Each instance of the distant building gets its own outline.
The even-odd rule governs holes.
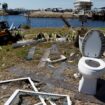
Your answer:
[[[92,4],[91,0],[75,0],[74,5],[75,10],[79,11],[82,10],[91,10]]]

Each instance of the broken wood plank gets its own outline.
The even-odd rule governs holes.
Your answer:
[[[30,48],[28,54],[26,58],[28,60],[32,60],[35,52],[35,47],[31,47],[33,48]]]
[[[12,47],[15,48],[22,47],[23,46],[36,45],[41,42],[43,42],[43,40],[22,40],[24,41],[19,41],[16,43],[12,44]]]
[[[45,50],[45,52],[42,57],[38,65],[38,68],[44,67],[46,63],[46,59],[47,59],[50,53],[50,49],[49,48]]]

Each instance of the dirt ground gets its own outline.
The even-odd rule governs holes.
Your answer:
[[[65,94],[69,95],[73,105],[105,105],[105,89],[104,91],[105,85],[105,81],[104,77],[98,80],[97,90],[97,94],[94,96],[83,94],[78,92],[78,86],[80,78],[74,78],[73,74],[78,72],[78,66],[77,66],[79,59],[81,56],[77,53],[72,57],[68,56],[66,61],[51,65],[52,64],[45,63],[47,64],[43,67],[39,68],[36,63],[34,65],[32,61],[36,58],[32,58],[34,59],[31,61],[19,62],[13,66],[9,67],[4,70],[3,69],[0,73],[0,80],[12,79],[16,78],[25,77],[31,77],[31,78],[34,82],[37,81],[40,83],[40,84],[41,85],[37,86],[39,91],[46,92],[54,93]],[[11,83],[7,85],[8,84],[0,84],[0,105],[4,105],[3,104],[8,98],[10,94],[14,92],[14,90],[18,88],[25,89],[32,89],[28,83],[28,88],[26,82],[16,82],[13,84]],[[62,52],[60,53],[65,53],[63,49],[61,47]],[[38,62],[39,62],[41,58],[40,58]],[[25,105],[29,105],[28,103]],[[30,63],[32,62],[32,64]]]

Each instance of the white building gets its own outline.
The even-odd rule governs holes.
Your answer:
[[[80,10],[91,10],[92,4],[91,0],[75,0],[74,5],[75,9],[79,11]]]

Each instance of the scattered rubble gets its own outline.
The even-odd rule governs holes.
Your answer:
[[[34,83],[31,79],[30,77],[24,77],[26,78],[21,78],[13,79],[9,80],[1,81],[0,82],[1,87],[4,89],[7,89],[7,87],[2,85],[3,84],[11,83],[11,82],[24,81],[29,81],[27,82],[31,85],[32,89],[30,89],[36,92],[38,92],[37,88],[36,88]],[[40,96],[39,97],[42,102],[42,103],[46,105],[43,98]],[[27,89],[27,86],[26,85],[22,86],[25,87],[22,89]],[[22,85],[21,82],[20,85]],[[12,88],[13,84],[11,87]],[[4,96],[3,92],[2,93]],[[9,105],[8,103],[7,105]],[[19,87],[20,89],[20,86]],[[6,90],[4,90],[4,91],[5,91]],[[13,91],[14,90],[12,90],[12,91]],[[1,101],[2,103],[2,100]]]
[[[16,43],[12,44],[12,47],[15,48],[25,46],[32,45],[36,45],[38,42],[34,40],[23,40],[21,41],[17,41]]]
[[[81,74],[79,73],[75,73],[74,75],[75,79],[77,79],[81,77]]]
[[[62,63],[58,64],[59,66],[58,67],[51,65],[53,64],[48,64],[47,68],[52,71],[52,77],[56,78],[57,79],[61,78],[61,80],[65,78],[62,77],[62,75],[64,71],[64,70],[68,69],[67,63],[65,62],[60,62]]]
[[[42,104],[44,105],[48,105],[47,102],[47,101],[52,105],[59,105],[59,103],[62,105],[71,105],[72,103],[69,96],[68,95],[52,94],[53,93],[38,92],[38,90],[35,85],[33,81],[32,81],[30,77],[26,77],[24,78],[20,78],[8,80],[2,81],[0,81],[1,88],[2,88],[4,92],[8,87],[7,84],[8,82],[8,84],[12,82],[22,81],[29,82],[31,85],[33,91],[30,91],[26,89],[30,86],[28,86],[24,85],[25,89],[24,87],[25,90],[16,89],[12,95],[10,96],[9,94],[11,93],[6,94],[5,92],[5,96],[2,92],[3,96],[1,98],[0,96],[1,101],[0,103],[2,103],[2,99],[6,97],[6,98],[7,99],[7,97],[10,97],[8,100],[5,100],[5,101],[4,105],[14,105],[18,104],[19,105],[24,105],[22,104],[23,100],[23,97],[30,96],[32,97],[33,95],[35,98],[35,99],[33,98],[30,99],[32,101],[28,102],[31,104],[33,103],[33,104],[38,105]],[[63,99],[65,100],[61,100],[65,97],[66,99],[67,100]],[[29,101],[29,98],[28,98],[27,102]],[[37,100],[36,101],[36,96],[37,96]],[[21,82],[20,85],[22,85]],[[37,102],[35,103],[32,102]],[[13,86],[12,84],[11,86]],[[16,99],[17,98],[19,99]]]
[[[68,90],[70,92],[66,93],[69,94],[72,100],[74,105],[82,105],[82,103],[88,105],[96,105],[97,102],[97,105],[104,105],[104,102],[100,102],[100,98],[99,100],[95,97],[93,95],[93,97],[81,94],[77,92],[77,88],[78,84],[77,85],[79,79],[81,75],[79,73],[75,73],[77,72],[77,65],[73,64],[74,65],[68,65],[71,67],[68,67],[67,63],[69,62],[73,62],[76,60],[78,61],[79,56],[78,55],[80,54],[72,52],[68,58],[66,63],[66,57],[64,61],[60,59],[61,55],[59,50],[56,44],[53,44],[53,47],[46,49],[37,67],[37,68],[32,67],[34,68],[30,71],[30,70],[23,69],[19,66],[20,67],[19,70],[16,64],[16,70],[14,70],[11,72],[17,75],[15,76],[24,76],[28,75],[29,76],[33,79],[35,80],[39,80],[47,84],[46,85],[43,89],[42,88],[40,85],[40,81],[39,83],[31,81],[33,82],[35,87],[37,87],[37,90],[45,90],[44,92],[48,92],[50,91],[46,91],[52,89],[51,91],[56,92],[60,91],[61,93]],[[33,96],[39,96],[41,93],[42,99],[43,97],[43,96],[42,92],[36,92],[36,89],[31,86],[31,88],[30,89],[30,84],[24,84],[26,83],[28,79],[26,78],[25,82],[23,85],[20,83],[21,86],[20,85],[19,90],[15,90],[19,92],[19,99],[15,98],[14,97],[14,102],[17,103],[19,103],[19,101],[22,101],[22,105],[28,104],[42,105],[43,103],[35,97]],[[61,99],[62,102],[62,99],[60,98],[56,98],[54,95],[54,99],[49,98],[49,96],[45,98],[44,99],[45,103],[48,105],[67,105],[66,103],[60,104],[55,103]],[[34,51],[36,51],[36,47],[32,47],[32,49],[29,49],[29,52],[27,56],[27,60],[28,58],[29,60],[33,58]],[[7,83],[2,81],[2,84],[0,81],[0,86],[3,91],[7,90],[8,89],[9,91],[7,84],[11,81],[7,81]],[[4,99],[3,100],[3,103],[4,101],[5,103],[10,96],[9,94],[5,94],[1,96],[0,95],[0,100]],[[36,45],[36,42],[34,43],[29,42],[31,43],[24,44],[20,43],[22,41],[18,42],[19,46],[13,47],[15,48],[23,46],[32,45]],[[56,87],[60,89],[58,91],[54,91]],[[101,96],[101,94],[103,98],[102,91],[100,91],[100,93],[99,97]],[[30,91],[29,91],[25,93],[24,91],[27,91],[28,87]],[[36,102],[31,104],[31,99],[33,100],[32,102]],[[20,87],[22,86],[22,90],[20,90]],[[11,89],[15,86],[11,85],[12,86]],[[72,92],[74,96],[71,95]],[[50,75],[48,78],[47,75]],[[103,86],[103,90],[104,92],[104,88]],[[60,90],[62,87],[62,91]],[[5,105],[9,105],[9,104],[5,104]],[[67,72],[64,74],[62,73]],[[42,40],[38,41],[41,42],[41,41]],[[1,51],[2,49],[2,48],[0,49]],[[63,57],[65,56],[63,55],[62,55]],[[51,60],[48,59],[52,58],[51,59]],[[18,84],[18,82],[15,83]],[[32,92],[32,94],[29,93]],[[38,95],[35,94],[38,93]],[[10,104],[10,105],[14,105],[12,104]],[[35,41],[37,40],[32,40]],[[64,75],[67,74],[69,75]],[[17,89],[19,88],[14,88]],[[32,50],[32,54],[31,52]],[[5,66],[4,64],[3,66]],[[40,70],[40,74],[39,72]],[[73,80],[74,78],[74,82]],[[63,102],[65,102],[64,100]],[[62,62],[59,62],[60,61]],[[50,71],[52,72],[49,72]],[[85,101],[87,102],[84,102]]]
[[[46,40],[46,37],[44,33],[40,33],[33,38],[35,40]]]
[[[48,100],[51,105],[71,105],[72,103],[69,96],[67,95],[53,94],[51,93],[37,92],[32,91],[22,90],[17,89],[10,97],[4,105],[12,105],[12,104],[15,99],[15,98],[19,98],[20,96],[23,97],[26,95],[35,96],[39,96],[44,97],[42,98],[46,100],[46,103],[42,105],[48,105],[50,104],[48,104],[47,103]],[[39,103],[43,104],[41,103],[43,102],[38,102],[33,104],[38,105]]]
[[[76,53],[71,53],[70,56],[70,60],[74,60],[76,55]]]
[[[53,44],[50,49],[50,54],[59,54],[60,52],[57,45],[55,44]]]
[[[52,60],[49,58],[48,58],[45,60],[49,63],[53,63],[62,62],[68,59],[63,55],[60,55],[60,59]]]
[[[52,47],[50,49],[50,58],[49,56],[46,60],[46,62],[51,63],[55,63],[65,61],[67,58],[63,55],[61,55],[59,50],[58,49],[57,45],[56,44],[52,45]]]
[[[33,38],[35,40],[40,40],[47,41],[48,43],[48,41],[61,42],[66,42],[67,41],[67,37],[65,37],[61,35],[58,33],[51,33],[53,34],[43,33],[42,32],[40,33]]]
[[[59,42],[66,42],[67,41],[66,37],[62,37],[60,38],[56,38],[56,41]]]
[[[12,43],[14,43],[19,40],[22,40],[22,37],[18,29],[14,29],[13,27],[13,23],[10,28],[8,22],[9,21],[5,21],[1,20],[3,21],[0,20],[0,45],[6,45]],[[17,31],[19,32],[16,32]]]

